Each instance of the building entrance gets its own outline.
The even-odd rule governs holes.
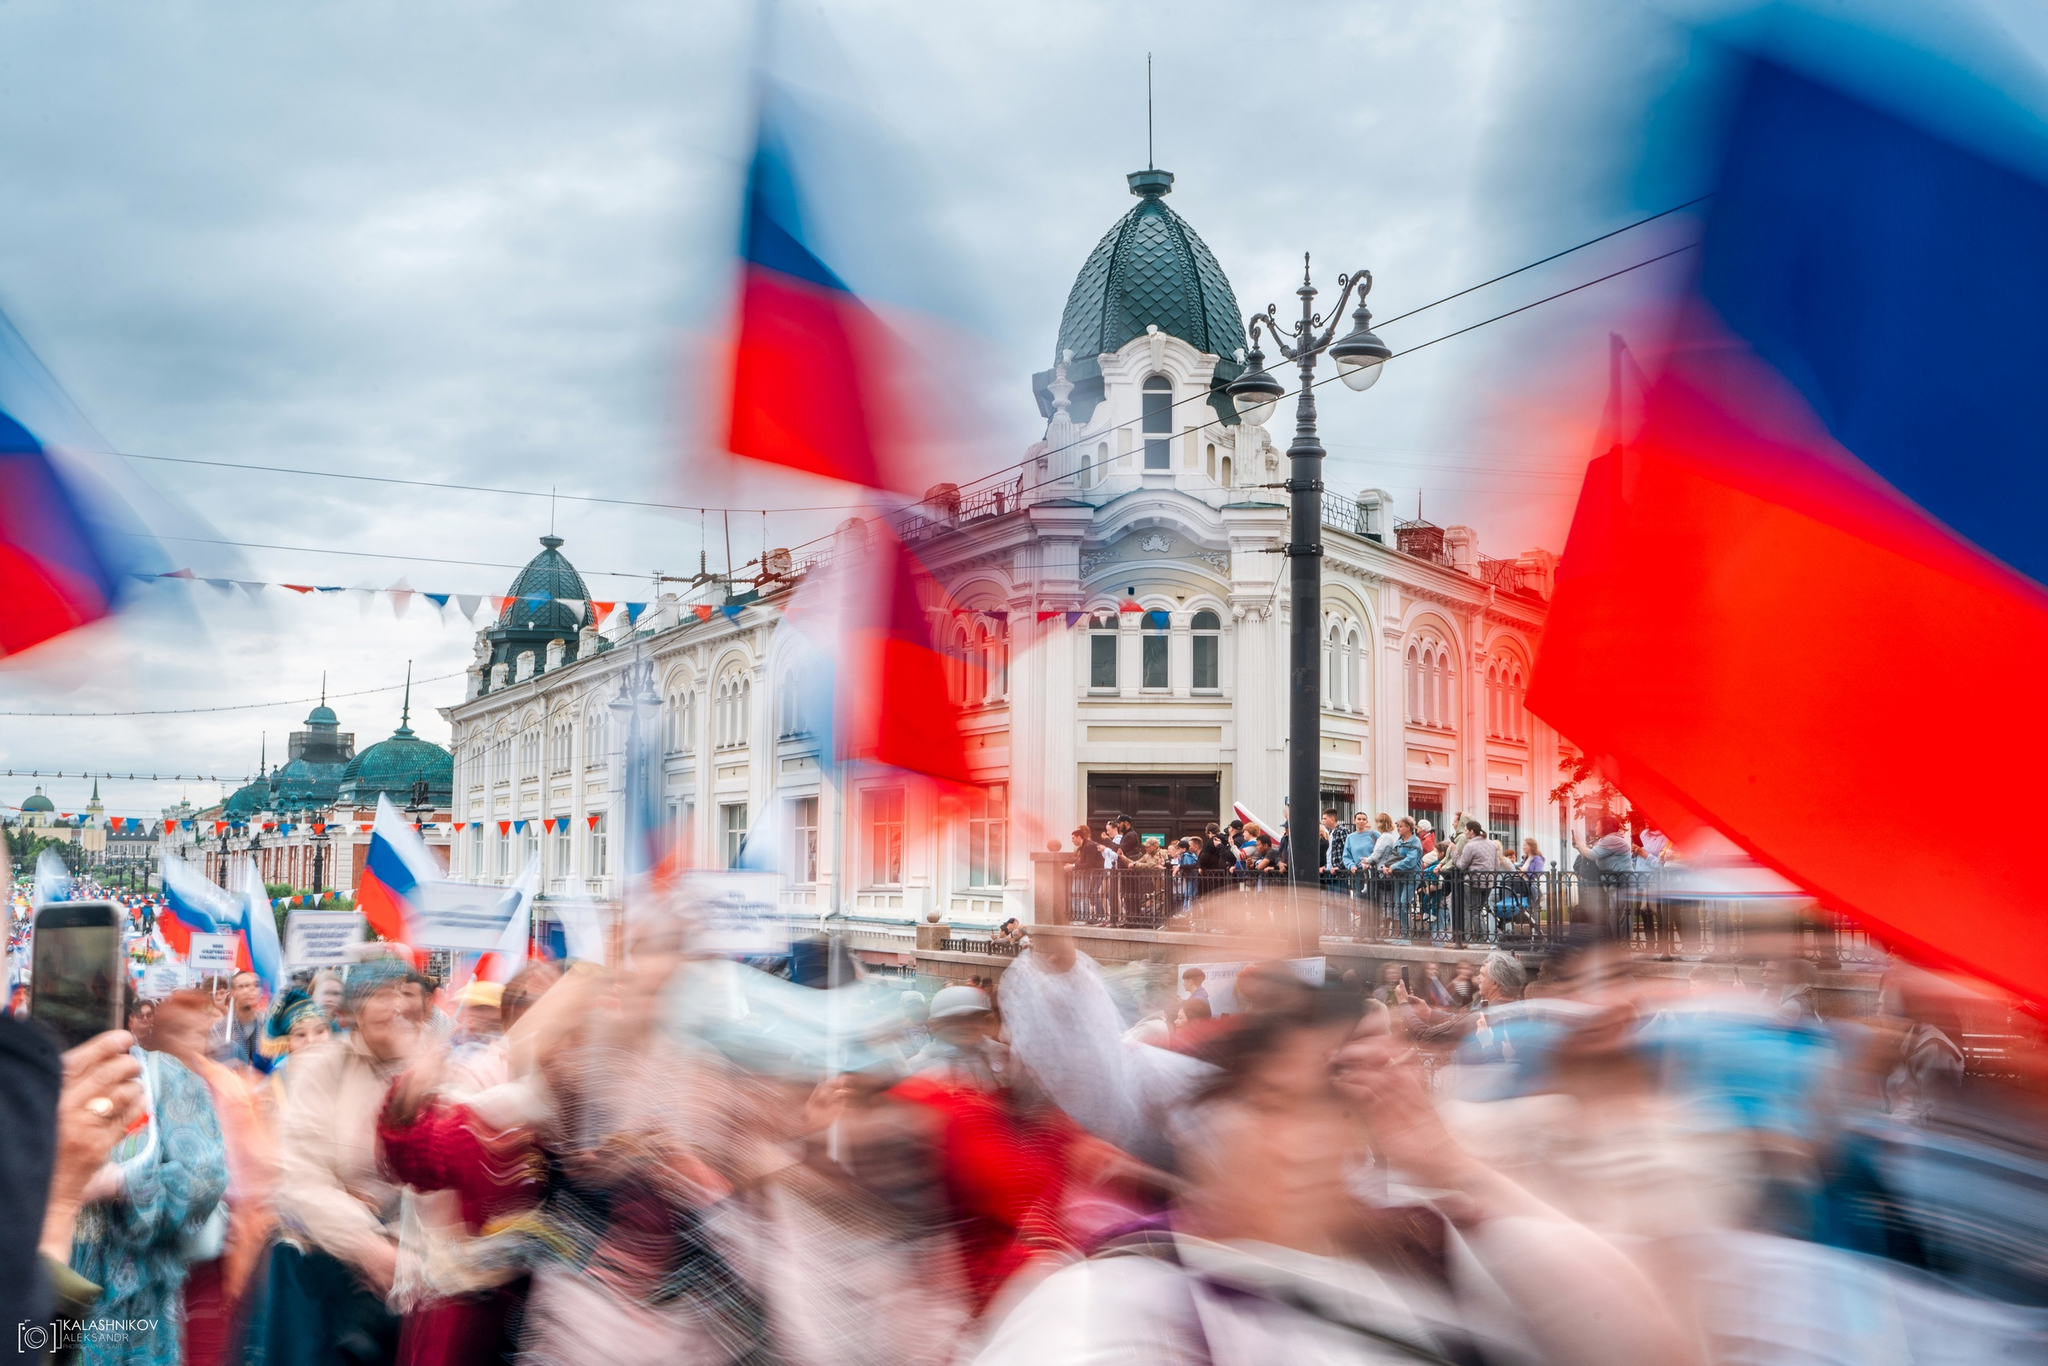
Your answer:
[[[1119,816],[1129,816],[1141,841],[1156,838],[1163,843],[1202,833],[1207,825],[1221,822],[1219,773],[1210,772],[1154,774],[1102,773],[1089,775],[1087,786],[1087,819],[1091,830],[1099,833],[1106,822]]]

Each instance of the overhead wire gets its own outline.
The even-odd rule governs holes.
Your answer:
[[[0,711],[0,717],[37,718],[128,717],[198,714],[266,709],[374,695],[403,690],[405,683],[339,693],[324,693],[318,696],[253,703],[229,704],[214,706],[123,711],[38,712],[23,711]],[[447,674],[416,679],[415,683],[427,683],[461,677],[466,670]]]

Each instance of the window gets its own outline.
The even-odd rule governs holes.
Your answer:
[[[587,869],[588,876],[594,878],[608,876],[608,822],[606,814],[600,812],[589,823]]]
[[[511,741],[508,736],[497,740],[491,745],[491,759],[492,779],[493,785],[503,785],[508,783],[510,778],[511,751]]]
[[[685,691],[677,690],[669,692],[665,704],[665,749],[672,754],[682,752],[684,748],[684,700],[687,695]]]
[[[1342,627],[1333,621],[1328,628],[1324,645],[1322,661],[1323,692],[1322,703],[1325,709],[1343,709],[1348,705],[1344,694],[1345,666],[1342,656]]]
[[[1448,652],[1439,650],[1437,661],[1437,680],[1439,692],[1439,702],[1432,722],[1444,728],[1455,727],[1455,712],[1453,704],[1453,674],[1451,657]]]
[[[966,834],[966,885],[971,888],[1000,888],[1005,884],[1007,869],[1007,821],[1006,784],[992,784],[970,800]]]
[[[1226,489],[1233,487],[1232,459],[1228,456],[1223,456],[1220,462],[1220,468],[1219,483]]]
[[[526,867],[539,857],[540,849],[540,820],[531,818],[524,823],[524,829],[520,837],[519,871],[523,874]]]
[[[1217,454],[1215,444],[1213,442],[1205,444],[1205,472],[1212,481],[1216,479],[1218,470],[1217,463]]]
[[[608,716],[603,703],[593,701],[586,715],[584,725],[584,745],[585,767],[589,769],[604,766],[608,753]]]
[[[713,722],[715,734],[715,749],[743,748],[749,741],[751,678],[743,668],[735,665],[720,675],[715,693]]]
[[[519,740],[519,775],[522,779],[536,778],[540,775],[541,731],[535,726],[522,733]]]
[[[798,884],[815,884],[818,879],[818,829],[819,799],[815,797],[793,799],[789,804],[791,837],[790,842],[791,858],[790,877]]]
[[[1149,611],[1144,615],[1141,657],[1141,672],[1142,688],[1163,690],[1169,687],[1168,628],[1170,617],[1166,611]]]
[[[697,729],[698,694],[694,687],[683,694],[680,707],[678,750],[683,753],[693,752]]]
[[[1344,646],[1345,658],[1349,667],[1347,691],[1349,709],[1357,713],[1364,713],[1364,658],[1361,633],[1354,627],[1348,631]]]
[[[486,831],[480,822],[471,829],[469,868],[472,879],[480,879],[487,875],[486,854]]]
[[[868,885],[876,887],[894,887],[902,884],[904,824],[904,789],[897,787],[868,789],[862,796],[868,858]]]
[[[1109,445],[1104,442],[1098,444],[1092,458],[1087,460],[1080,472],[1082,487],[1088,489],[1096,487],[1105,477],[1109,458]]]
[[[1155,375],[1145,380],[1141,391],[1142,411],[1142,429],[1145,439],[1143,468],[1149,471],[1170,469],[1170,448],[1173,398],[1171,381],[1163,376]]]
[[[792,667],[783,669],[778,695],[780,718],[778,732],[779,738],[792,738],[801,733],[801,721],[799,713],[797,671]]]
[[[502,880],[510,875],[511,839],[508,831],[500,830],[493,842],[495,847],[495,876]]]
[[[568,822],[558,821],[555,829],[552,852],[553,870],[552,876],[559,878],[571,876],[573,855],[572,837]]]
[[[558,719],[553,726],[550,742],[550,771],[554,774],[564,774],[570,771],[571,761],[572,729],[567,721]]]
[[[1519,799],[1516,795],[1495,793],[1489,795],[1489,811],[1488,824],[1490,837],[1500,842],[1504,850],[1511,854],[1519,853]]]
[[[1219,689],[1220,618],[1217,613],[1207,610],[1196,612],[1192,620],[1193,670],[1193,687],[1197,690]]]
[[[1089,685],[1091,689],[1114,690],[1117,686],[1117,634],[1119,627],[1119,613],[1105,611],[1096,613],[1091,620]]]
[[[728,803],[720,805],[721,829],[725,867],[730,868],[736,866],[744,848],[748,825],[748,809],[746,803]]]

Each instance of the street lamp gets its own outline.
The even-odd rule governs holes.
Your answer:
[[[1370,313],[1364,302],[1373,282],[1369,270],[1339,277],[1339,304],[1327,320],[1311,306],[1318,292],[1311,282],[1305,253],[1300,319],[1282,333],[1275,304],[1251,318],[1245,372],[1227,387],[1240,416],[1251,425],[1263,425],[1286,392],[1283,383],[1266,368],[1258,337],[1262,328],[1284,359],[1297,363],[1300,372],[1295,437],[1289,448],[1290,540],[1283,550],[1290,562],[1288,827],[1290,881],[1312,887],[1318,882],[1316,846],[1320,806],[1321,505],[1323,448],[1318,438],[1313,376],[1318,358],[1327,350],[1346,386],[1360,392],[1375,384],[1391,351],[1370,329]],[[1351,331],[1333,343],[1342,311],[1355,287],[1358,300]]]

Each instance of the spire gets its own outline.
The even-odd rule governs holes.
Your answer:
[[[409,727],[410,677],[413,662],[409,660],[407,670],[401,724],[398,730],[394,732],[394,738],[413,738],[414,734]]]
[[[98,803],[100,800],[98,789],[98,778],[95,774],[91,799],[92,803]]]
[[[321,687],[320,704],[323,708],[326,704],[325,697],[327,682],[327,672],[323,670]]]
[[[259,753],[259,777],[267,775],[267,732],[260,732]],[[323,705],[324,703],[324,673],[323,675]]]

